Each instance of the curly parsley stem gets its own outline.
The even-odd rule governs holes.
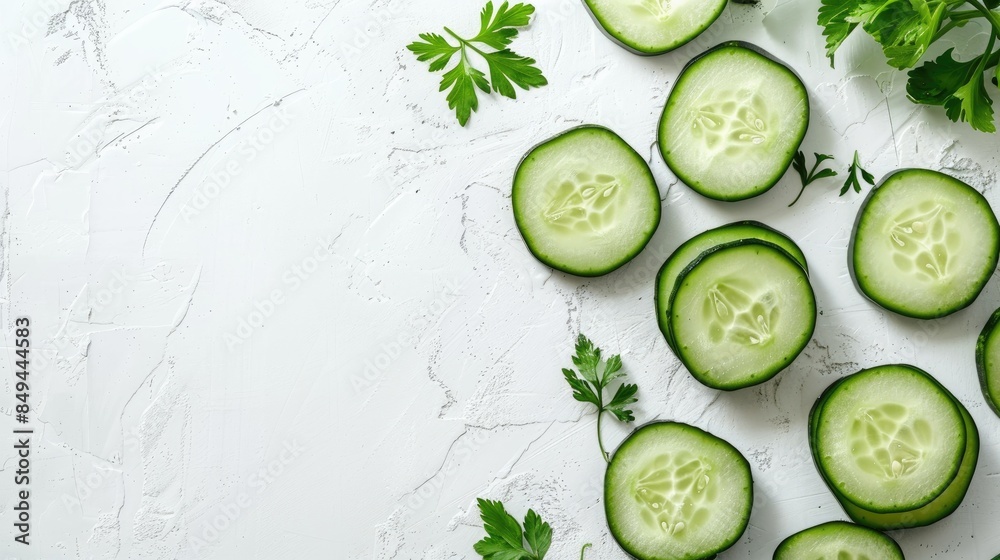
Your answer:
[[[580,560],[584,560],[584,556],[587,549],[593,546],[592,545],[591,543],[588,543],[584,545],[583,546],[581,550]]]

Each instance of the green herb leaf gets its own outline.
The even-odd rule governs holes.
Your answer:
[[[978,68],[979,57],[966,62],[959,62],[953,58],[953,48],[946,51],[933,61],[926,62],[908,73],[907,92],[909,98],[916,103],[934,105],[944,105],[962,85],[968,83],[974,71]]]
[[[599,386],[599,382],[597,370],[601,360],[601,350],[595,347],[591,341],[582,334],[580,334],[576,343],[576,354],[572,359],[573,363],[579,368],[582,376],[596,386]]]
[[[823,34],[826,38],[827,55],[833,67],[834,64],[834,53],[858,25],[858,21],[852,21],[854,11],[859,3],[857,0],[823,0],[819,10],[818,23],[823,28]]]
[[[579,378],[575,371],[563,368],[563,372],[566,380],[573,390],[573,396],[577,401],[591,403],[598,407],[602,406],[599,398],[595,393],[587,381]]]
[[[863,27],[882,47],[890,65],[899,69],[909,68],[915,65],[933,41],[950,6],[956,4],[956,0],[891,0],[866,5],[857,15],[864,21]]]
[[[601,431],[601,420],[604,413],[609,412],[622,422],[631,422],[635,420],[632,411],[626,408],[637,401],[636,394],[638,390],[637,385],[623,384],[619,386],[609,402],[605,404],[604,391],[612,381],[625,377],[620,355],[613,355],[603,362],[601,361],[602,352],[585,335],[579,334],[575,347],[576,353],[571,360],[580,371],[579,375],[572,369],[562,369],[564,376],[573,391],[573,396],[576,400],[593,404],[597,409],[597,426],[599,447],[605,460],[611,461],[604,447]]]
[[[501,502],[477,499],[487,536],[473,545],[475,552],[487,560],[543,560],[551,544],[552,534],[551,527],[538,516],[533,510],[529,510],[525,519],[523,532],[517,520],[507,512]],[[530,550],[523,545],[526,539]]]
[[[516,54],[506,47],[519,35],[518,28],[527,26],[535,9],[530,4],[516,4],[511,6],[505,1],[496,11],[491,0],[480,13],[480,32],[471,39],[465,39],[446,27],[444,29],[459,45],[453,45],[443,35],[432,33],[419,34],[420,40],[407,45],[407,49],[414,53],[420,62],[429,62],[429,71],[434,72],[445,70],[456,54],[460,54],[458,63],[444,74],[440,86],[440,91],[452,90],[447,95],[448,107],[454,111],[461,126],[465,126],[473,113],[479,108],[477,89],[489,94],[491,90],[509,98],[516,98],[515,85],[525,90],[546,85],[547,81],[533,59]],[[485,59],[489,69],[489,80],[484,72],[474,67],[469,56],[469,50]],[[488,47],[496,51],[483,50]]]
[[[799,174],[802,185],[802,187],[797,196],[788,206],[790,207],[797,203],[807,186],[817,180],[837,176],[837,172],[829,168],[819,169],[820,165],[826,161],[836,159],[831,155],[814,153],[815,163],[811,169],[807,169],[805,155],[802,151],[798,151],[793,158],[792,166]]]
[[[606,408],[616,416],[618,420],[627,423],[635,420],[631,410],[626,409],[625,407],[638,401],[634,396],[637,392],[638,388],[635,384],[622,384],[618,389],[612,399]]]
[[[962,27],[976,19],[985,20],[991,29],[989,42],[983,54],[967,62],[955,61],[952,48],[936,59],[910,71],[907,86],[908,97],[915,103],[943,106],[949,118],[968,122],[978,131],[995,132],[993,101],[985,84],[985,74],[997,65],[990,78],[1000,82],[1000,51],[993,51],[1000,28],[1000,17],[995,10],[1000,6],[999,0],[894,0],[822,0],[817,19],[827,39],[827,53],[833,64],[833,55],[847,37],[859,26],[880,44],[889,64],[899,69],[913,68],[932,45],[952,29]]]
[[[552,530],[549,524],[543,521],[534,511],[529,509],[524,521],[524,527],[525,539],[537,558],[542,558],[548,551],[551,544],[552,536]]]
[[[946,115],[952,120],[969,122],[975,130],[991,133],[996,132],[996,127],[993,119],[994,113],[992,106],[993,102],[986,88],[984,75],[977,72],[970,81],[956,90],[953,96],[945,102]]]
[[[840,192],[840,196],[843,196],[852,189],[858,193],[862,192],[861,180],[872,186],[876,185],[874,176],[863,168],[860,163],[860,157],[858,151],[855,151],[853,162],[850,166],[848,172],[848,178]]]
[[[486,57],[490,72],[490,78],[494,90],[504,96],[516,100],[516,92],[511,82],[526,90],[532,87],[540,87],[546,85],[547,81],[542,74],[541,70],[534,66],[535,60],[531,58],[523,57],[507,49],[505,49]]]

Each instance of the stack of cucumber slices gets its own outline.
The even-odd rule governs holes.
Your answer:
[[[816,324],[816,301],[809,281],[805,257],[797,245],[787,236],[760,223],[747,221],[730,224],[705,232],[681,245],[665,262],[657,277],[655,304],[659,326],[670,347],[697,380],[710,387],[723,390],[734,390],[765,382],[787,367],[801,353],[811,338]]]
[[[908,317],[927,319],[942,317],[967,307],[977,298],[996,269],[1000,255],[1000,224],[986,199],[976,190],[962,181],[939,172],[921,169],[906,169],[890,174],[869,195],[859,213],[850,246],[850,270],[858,289],[868,298],[884,308]]]
[[[904,556],[898,544],[891,538],[882,533],[854,524],[838,521],[823,524],[807,529],[789,537],[780,544],[773,555],[773,560],[815,560],[819,559],[842,560],[867,559],[876,560],[904,560]]]
[[[1000,417],[1000,328],[997,328],[1000,323],[1000,308],[990,318],[979,337],[976,349],[976,360],[983,393],[993,411]]]
[[[703,559],[711,558],[736,543],[748,526],[753,499],[753,484],[750,465],[742,454],[726,441],[687,424],[668,422],[656,422],[640,427],[623,442],[608,465],[605,481],[605,509],[611,533],[624,550],[634,557],[644,560]]]
[[[978,462],[980,441],[977,426],[964,406],[946,389],[926,372],[908,365],[886,365],[862,371],[835,382],[824,392],[811,411],[809,421],[810,447],[819,472],[849,517],[857,523],[879,531],[924,526],[939,521],[956,510],[966,495]]]

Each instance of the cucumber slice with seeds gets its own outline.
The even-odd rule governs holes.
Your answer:
[[[816,322],[816,300],[805,271],[789,254],[777,246],[760,240],[749,239],[720,245],[704,253],[678,277],[670,302],[669,328],[678,357],[697,380],[710,387],[723,390],[734,390],[765,382],[787,367],[801,352],[812,338]]]
[[[906,513],[931,503],[945,491],[956,478],[966,453],[967,435],[966,422],[954,398],[927,373],[911,366],[888,365],[861,371],[831,386],[815,408],[816,424],[812,434],[815,460],[820,471],[841,499],[873,513]]]
[[[968,306],[977,298],[996,269],[1000,252],[1000,224],[986,199],[977,191],[965,183],[939,172],[920,169],[907,169],[890,174],[869,195],[859,213],[850,245],[849,263],[855,284],[864,295],[881,307],[908,317],[927,319],[945,316]]]
[[[669,96],[659,124],[659,147],[666,163],[677,177],[695,191],[709,198],[726,201],[742,200],[763,194],[777,183],[789,167],[804,137],[809,121],[810,106],[806,88],[796,74],[781,62],[755,46],[740,42],[728,42],[715,47],[691,61],[683,70]]]
[[[634,53],[642,55],[656,55],[671,51],[689,42],[708,28],[722,14],[728,0],[584,0],[585,4],[594,20],[606,35],[621,46]]]
[[[655,304],[658,324],[669,346],[674,349],[673,338],[669,330],[669,320],[670,300],[677,278],[685,268],[706,251],[724,243],[749,239],[756,239],[775,244],[787,252],[808,272],[808,267],[805,256],[795,242],[782,233],[758,222],[752,221],[743,221],[729,224],[704,232],[687,241],[674,251],[659,270],[656,280]]]
[[[512,202],[515,220],[530,252],[539,260],[550,267],[579,276],[598,276],[609,273],[627,263],[645,247],[659,225],[662,207],[653,174],[642,157],[615,133],[603,127],[588,125],[569,130],[533,148],[518,166],[513,183]]]
[[[977,426],[966,408],[941,385],[942,390],[949,394],[962,414],[966,429],[966,447],[958,473],[948,488],[930,503],[914,510],[900,513],[877,513],[866,510],[845,499],[829,481],[820,469],[820,474],[846,513],[854,522],[877,530],[884,531],[926,526],[938,522],[955,512],[965,498],[977,468],[980,446],[980,439]],[[811,412],[809,420],[810,448],[814,457],[818,457],[815,445],[818,412],[828,396],[842,380],[833,384],[816,403]]]
[[[1000,417],[1000,329],[996,329],[1000,321],[1000,308],[991,317],[982,331],[977,343],[976,355],[977,367],[984,396],[994,412]]]
[[[896,541],[881,533],[862,526],[840,521],[836,521],[823,524],[804,530],[785,539],[777,548],[773,556],[774,560],[904,560],[903,552]]]
[[[640,560],[690,560],[710,558],[737,542],[748,526],[753,499],[753,483],[749,464],[742,454],[726,441],[689,425],[672,422],[657,422],[638,428],[621,445],[609,463],[605,479],[605,508],[609,527],[614,538],[627,553]]]

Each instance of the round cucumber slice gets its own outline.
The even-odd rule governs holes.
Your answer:
[[[986,199],[977,191],[963,182],[939,172],[921,169],[907,169],[890,174],[868,196],[859,213],[850,245],[849,263],[855,284],[864,295],[881,307],[908,317],[927,319],[946,316],[970,305],[979,295],[995,270],[1000,256],[1000,224]]]
[[[801,352],[812,338],[816,321],[816,304],[814,294],[805,271],[789,254],[774,244],[749,239],[720,245],[708,251],[685,269],[677,279],[670,303],[669,328],[678,357],[697,380],[710,387],[723,390],[734,390],[765,382],[787,367]]]
[[[695,191],[709,198],[726,201],[742,200],[763,194],[777,183],[789,167],[804,137],[809,121],[810,108],[807,90],[795,72],[773,57],[755,46],[740,42],[727,42],[713,48],[691,61],[683,70],[669,96],[659,124],[658,144],[666,163],[677,177]]]
[[[753,483],[749,464],[742,454],[726,441],[689,425],[672,422],[655,422],[636,429],[619,447],[608,467],[605,479],[605,510],[611,534],[625,551],[639,560],[691,560],[708,558],[730,547],[739,540],[748,525],[753,501]]]
[[[845,499],[827,479],[820,469],[820,474],[849,517],[856,523],[881,531],[927,526],[943,519],[954,513],[964,500],[976,471],[980,448],[980,438],[977,426],[966,408],[949,393],[962,414],[966,429],[966,447],[958,473],[953,481],[942,494],[926,505],[911,511],[899,513],[877,513],[866,510]],[[822,404],[828,394],[832,393],[839,381],[831,386],[817,402],[810,414],[809,422],[810,432],[810,445],[814,458],[818,456],[815,447],[818,410],[822,408]],[[948,391],[942,385],[941,390]]]
[[[967,437],[965,421],[953,397],[925,372],[911,366],[887,365],[861,371],[832,386],[817,408],[814,434],[814,454],[820,471],[841,498],[873,513],[896,513],[909,512],[926,505],[942,494],[956,478],[966,451]]]
[[[721,14],[728,0],[583,0],[592,17],[606,35],[621,46],[634,53],[642,55],[654,55],[666,53],[687,43],[707,29]]]
[[[631,260],[646,246],[660,223],[661,204],[656,183],[645,161],[615,133],[603,127],[588,125],[569,130],[531,149],[517,168],[513,182],[512,201],[515,220],[530,252],[539,260],[550,267],[579,276],[599,276],[613,271]]]
[[[823,524],[804,530],[785,539],[777,548],[772,560],[904,560],[903,552],[896,541],[881,533],[861,526],[845,522],[837,521]]]
[[[674,349],[673,338],[669,330],[670,297],[674,289],[677,278],[685,268],[706,251],[722,244],[749,239],[756,239],[775,244],[787,252],[808,272],[808,267],[805,256],[795,242],[782,233],[761,223],[753,221],[742,221],[725,225],[702,233],[687,241],[672,253],[659,270],[656,281],[655,304],[658,324],[669,346]]]
[[[982,331],[977,343],[976,354],[977,367],[984,396],[994,412],[1000,417],[1000,329],[996,329],[1000,321],[1000,308],[991,317]]]

